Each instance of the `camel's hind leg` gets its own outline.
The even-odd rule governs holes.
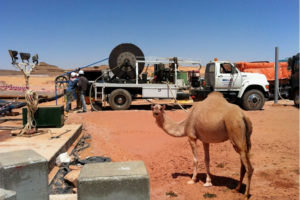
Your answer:
[[[241,170],[240,181],[237,188],[238,189],[240,188],[246,171],[247,175],[247,182],[245,195],[247,199],[249,197],[250,187],[252,175],[254,170],[250,162],[249,156],[249,152],[251,147],[250,135],[252,130],[251,123],[246,123],[249,121],[242,120],[244,121],[238,120],[226,120],[225,123],[228,135],[230,140],[233,145],[234,149],[240,154],[241,162]],[[241,126],[244,122],[245,126]]]
[[[249,197],[250,187],[251,180],[252,176],[254,170],[250,162],[248,152],[243,151],[240,153],[242,162],[246,170],[247,174],[247,182],[245,195],[247,199]]]
[[[240,175],[240,179],[238,184],[236,188],[234,189],[239,192],[243,181],[244,176],[246,172],[245,166],[244,165],[241,159],[241,164]]]
[[[191,180],[186,183],[190,184],[194,184],[196,180],[197,176],[197,168],[198,162],[197,158],[196,143],[196,139],[189,138],[189,143],[191,147],[193,154],[194,168],[193,175]]]

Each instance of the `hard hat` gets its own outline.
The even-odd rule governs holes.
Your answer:
[[[73,71],[71,74],[71,77],[75,77],[76,75],[75,71],[74,73]]]
[[[82,71],[81,69],[79,72],[79,75],[83,75],[84,73],[83,69]]]

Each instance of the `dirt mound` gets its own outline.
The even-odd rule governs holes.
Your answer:
[[[21,75],[23,74],[19,71],[13,70],[0,70],[0,76],[15,75]]]
[[[45,62],[40,62],[38,66],[36,66],[34,70],[33,70],[31,74],[38,75],[43,75],[56,76],[61,74],[65,72],[66,70],[60,68],[54,65],[49,64]],[[0,75],[3,76],[18,75],[22,75],[24,74],[17,69],[18,68],[12,67],[16,70],[1,70],[0,68]]]
[[[50,76],[54,76],[59,75],[65,72],[66,70],[60,68],[54,65],[51,65],[45,62],[40,62],[38,66],[36,66],[36,67],[32,72],[32,74],[45,74]]]

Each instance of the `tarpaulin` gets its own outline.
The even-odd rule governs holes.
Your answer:
[[[237,61],[236,66],[240,71],[245,72],[256,73],[260,73],[265,75],[268,81],[272,81],[275,80],[275,63],[273,62],[238,62]],[[291,70],[288,69],[288,63],[286,62],[279,62],[278,74],[278,78],[281,79],[290,79],[291,74]]]

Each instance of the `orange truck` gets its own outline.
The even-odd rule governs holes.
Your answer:
[[[295,105],[299,105],[299,54],[289,58],[288,62],[279,62],[278,74],[279,84],[279,92],[282,97],[287,98],[294,100]],[[265,75],[270,85],[269,88],[270,93],[270,97],[274,97],[275,83],[275,62],[270,62],[265,61],[261,62],[238,62],[234,64],[239,70],[243,72],[258,73]]]

